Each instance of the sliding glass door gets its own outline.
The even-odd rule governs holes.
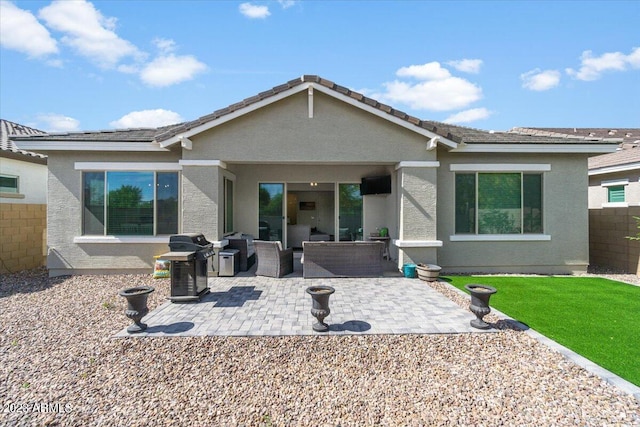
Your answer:
[[[259,238],[260,240],[283,241],[284,199],[284,183],[259,183]]]
[[[363,199],[360,193],[360,188],[359,184],[350,184],[340,183],[338,186],[338,240],[343,241],[363,240]]]

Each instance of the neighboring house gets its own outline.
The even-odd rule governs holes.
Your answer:
[[[287,225],[307,224],[324,239],[358,240],[387,227],[392,240],[391,255],[401,267],[406,262],[437,263],[449,272],[495,272],[568,273],[585,271],[588,263],[587,156],[615,151],[617,143],[555,137],[527,136],[504,132],[490,132],[418,119],[317,76],[304,76],[193,121],[159,129],[136,129],[13,137],[19,147],[49,154],[49,267],[51,275],[97,272],[151,271],[154,256],[167,252],[169,234],[199,231],[221,248],[228,233],[241,231],[265,239],[287,241]],[[367,186],[384,194],[360,196],[361,178],[382,177],[392,180],[367,180]]]
[[[47,187],[47,159],[44,155],[17,149],[8,136],[21,135],[25,136],[44,134],[44,132],[9,121],[0,119],[0,273],[14,272],[43,266],[46,259],[46,209]]]
[[[564,134],[570,137],[583,137],[598,141],[610,141],[619,143],[617,152],[590,157],[588,163],[589,187],[590,241],[590,264],[606,266],[640,275],[640,242],[625,239],[626,236],[636,235],[638,231],[635,217],[640,216],[640,128],[516,128],[511,131],[532,134],[556,135]]]

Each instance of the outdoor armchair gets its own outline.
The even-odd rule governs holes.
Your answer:
[[[266,241],[256,240],[254,242],[257,258],[257,266],[256,275],[274,277],[282,277],[293,272],[293,248],[283,249],[280,241]]]

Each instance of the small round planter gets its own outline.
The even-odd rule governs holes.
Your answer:
[[[497,290],[490,286],[478,284],[465,284],[465,289],[470,292],[471,296],[470,310],[477,318],[470,321],[471,326],[480,329],[487,329],[491,327],[491,325],[482,320],[484,316],[490,313],[489,300],[491,295],[495,294]]]
[[[125,310],[125,314],[128,318],[132,319],[134,323],[127,328],[127,332],[132,333],[138,333],[147,329],[147,325],[141,322],[141,319],[149,312],[147,304],[148,295],[156,289],[150,286],[140,286],[138,287],[126,288],[119,291],[118,294],[127,299],[127,309]]]
[[[329,301],[329,296],[336,291],[333,287],[323,285],[307,287],[306,292],[312,296],[312,305],[311,314],[317,319],[317,323],[312,325],[313,330],[317,332],[326,332],[329,330],[329,326],[323,320],[330,314]]]
[[[430,282],[437,281],[441,270],[440,266],[432,264],[423,264],[421,263],[416,265],[416,271],[419,279]]]

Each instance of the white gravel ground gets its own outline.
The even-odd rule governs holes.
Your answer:
[[[125,301],[116,294],[120,288],[147,283],[157,288],[148,301],[152,310],[169,294],[169,281],[140,276],[83,276],[48,279],[44,270],[0,277],[0,425],[125,426],[209,426],[214,425],[285,426],[434,426],[640,426],[640,403],[560,356],[524,333],[506,329],[496,334],[275,337],[237,338],[218,337],[113,339],[113,335],[131,322],[124,315]]]

